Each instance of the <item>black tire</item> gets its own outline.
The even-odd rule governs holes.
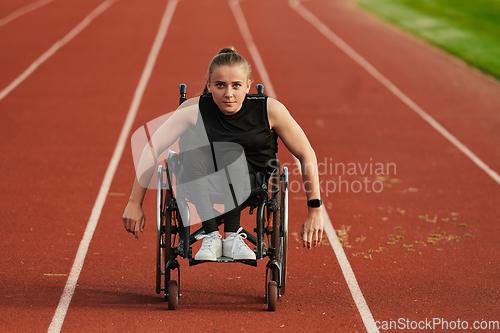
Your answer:
[[[278,288],[276,282],[277,281],[270,281],[268,282],[267,295],[267,306],[269,311],[276,311],[277,307],[278,293]]]
[[[286,295],[285,294],[286,290],[287,270],[287,248],[288,244],[287,235],[285,235],[282,239],[280,247],[281,247],[280,252],[281,252],[280,259],[279,264],[280,262],[280,296]]]
[[[176,310],[178,305],[178,292],[177,281],[173,280],[169,280],[168,285],[168,292],[167,296],[168,308],[170,310]]]
[[[282,203],[281,194],[281,184],[280,180],[279,173],[275,172],[272,177],[273,191],[277,191],[273,195],[277,206],[275,211],[273,213],[272,227],[271,236],[271,247],[274,248],[274,259],[278,261],[279,259],[280,234],[281,216],[281,201]],[[271,280],[278,281],[276,276],[276,279]]]
[[[287,263],[288,241],[288,175],[288,169],[285,167],[283,171],[283,177],[281,185],[282,192],[281,197],[281,219],[280,224],[282,230],[280,240],[279,254],[280,278],[280,284],[279,282],[280,289],[279,291],[281,296],[285,295],[286,290],[287,270]]]
[[[279,190],[275,197],[277,202],[279,202],[279,208],[273,215],[273,226],[277,226],[273,230],[272,240],[273,238],[273,246],[275,249],[275,258],[279,267],[279,271],[275,272],[271,271],[271,281],[276,281],[279,288],[279,292],[278,296],[280,297],[284,295],[286,291],[287,263],[288,238],[287,218],[287,192],[286,185],[287,177],[283,176],[279,183]]]
[[[156,293],[160,294],[161,290],[162,280],[162,263],[164,260],[165,251],[164,246],[164,212],[165,208],[164,201],[163,178],[163,166],[159,166],[158,172],[157,187],[157,240],[156,247],[157,245],[156,258]]]
[[[161,293],[162,275],[162,265],[164,253],[164,248],[162,247],[163,243],[162,238],[162,233],[157,233],[157,243],[156,264],[156,293],[159,294]]]
[[[165,190],[165,199],[164,204],[165,210],[164,225],[163,229],[164,231],[164,238],[163,243],[165,248],[164,251],[165,278],[165,283],[167,284],[171,277],[170,270],[167,270],[166,266],[168,262],[173,256],[172,241],[173,237],[172,232],[172,218],[174,213],[171,208],[167,208],[170,203],[171,198],[171,194],[169,190]],[[168,286],[165,284],[166,291]]]

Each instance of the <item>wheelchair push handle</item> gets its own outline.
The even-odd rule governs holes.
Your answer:
[[[257,84],[257,86],[256,86],[258,94],[263,95],[264,93],[264,86],[261,84]]]
[[[187,88],[186,84],[181,84],[179,85],[180,95],[180,99],[179,104],[181,104],[185,101],[187,100],[186,93],[187,95]]]

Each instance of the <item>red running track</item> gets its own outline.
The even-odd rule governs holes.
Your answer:
[[[374,320],[382,322],[401,318],[416,322],[439,317],[449,321],[498,321],[500,261],[496,253],[499,247],[499,184],[303,18],[285,1],[242,1],[241,7],[278,99],[286,105],[308,135],[320,161],[328,166],[321,178],[324,184],[341,179],[347,183],[383,181],[383,191],[353,193],[353,189],[324,193],[325,205]],[[51,323],[110,160],[168,1],[122,0],[113,4],[0,102],[2,148],[0,206],[4,239],[1,244],[1,327],[8,332],[46,331]],[[264,293],[265,261],[256,268],[239,265],[205,265],[190,267],[182,260],[182,294],[177,311],[167,311],[165,301],[154,292],[155,224],[155,195],[148,194],[144,205],[149,222],[138,242],[123,230],[121,218],[135,173],[128,143],[107,197],[61,331],[233,331],[237,330],[367,332],[328,239],[318,248],[306,252],[295,238],[306,212],[303,192],[290,192],[289,286],[275,313],[265,311]],[[311,0],[301,4],[494,170],[500,172],[500,116],[500,85],[434,48],[400,32],[354,7],[352,2]],[[208,62],[221,46],[233,45],[254,64],[254,81],[263,82],[227,1],[179,1],[142,100],[132,130],[176,107],[178,83],[187,83],[189,97],[201,92]],[[9,84],[37,58],[89,14],[102,1],[57,0],[0,27],[1,63],[0,90]],[[30,2],[5,1],[0,7],[2,17]],[[377,163],[396,165],[389,174],[375,175]],[[279,152],[283,162],[294,163],[284,147]],[[291,164],[292,181],[298,185],[297,169]],[[346,173],[335,169],[335,163],[346,165]]]

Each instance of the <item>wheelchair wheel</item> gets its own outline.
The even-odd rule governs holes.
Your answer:
[[[163,220],[164,203],[163,198],[163,167],[160,165],[158,169],[157,192],[157,240],[156,247],[157,245],[156,260],[156,293],[160,294],[161,290],[162,274],[163,276],[162,267],[162,262],[164,261],[165,251],[164,245],[163,226],[164,225]]]
[[[283,169],[283,174],[279,182],[279,189],[275,195],[276,202],[279,202],[279,209],[273,213],[273,222],[272,245],[275,250],[275,258],[276,259],[279,270],[271,269],[270,272],[270,281],[276,281],[279,289],[278,297],[283,296],[286,291],[287,261],[288,239],[288,170],[285,166]]]
[[[267,291],[267,302],[268,310],[271,311],[276,311],[277,307],[278,293],[278,288],[276,282],[277,281],[270,281],[268,282]]]
[[[269,221],[269,232],[270,236],[269,243],[269,248],[273,251],[269,257],[270,261],[268,264],[266,275],[268,278],[266,288],[266,295],[268,295],[268,308],[269,306],[269,283],[274,282],[274,287],[279,288],[280,279],[279,264],[280,254],[279,256],[280,242],[281,206],[281,191],[279,170],[280,170],[279,162],[278,160],[274,171],[271,176],[269,189],[271,189],[270,194],[271,198],[276,206],[273,210],[271,219]],[[279,294],[277,289],[276,295],[278,299]]]
[[[168,295],[167,293],[168,309],[171,310],[176,310],[178,305],[178,292],[177,281],[173,280],[169,280],[168,283]]]
[[[283,177],[281,185],[282,189],[281,204],[281,222],[282,232],[280,240],[279,252],[279,263],[280,271],[279,269],[280,276],[279,280],[280,292],[280,296],[284,295],[286,291],[287,269],[287,262],[288,240],[288,168],[284,166],[283,171]]]
[[[160,295],[161,289],[162,275],[162,265],[164,254],[164,252],[162,234],[158,233],[157,236],[157,243],[156,264],[156,293]]]
[[[164,242],[165,246],[165,264],[173,255],[173,251],[172,247],[175,240],[175,236],[172,232],[172,228],[173,216],[174,212],[168,207],[165,211],[164,228],[164,232],[165,238]],[[164,205],[167,206],[171,199],[171,194],[168,189],[166,192]]]
[[[271,237],[272,248],[274,249],[274,258],[279,264],[280,260],[280,246],[281,242],[280,231],[282,217],[281,212],[282,197],[281,194],[281,188],[279,180],[279,176],[278,175],[277,183],[278,189],[275,195],[275,199],[278,206],[279,204],[279,208],[274,211],[273,214],[272,232]],[[274,279],[272,275],[270,279],[279,282],[277,275]]]

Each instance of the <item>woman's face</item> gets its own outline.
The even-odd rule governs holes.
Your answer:
[[[220,66],[213,69],[210,80],[207,84],[208,91],[212,93],[215,102],[224,114],[234,114],[240,110],[246,94],[249,92],[251,83],[248,77],[247,71],[245,67],[241,65],[237,65],[233,66]]]

